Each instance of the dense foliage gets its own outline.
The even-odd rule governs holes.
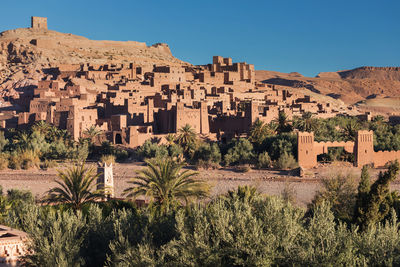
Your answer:
[[[368,214],[374,211],[374,207],[391,193],[387,190],[378,190],[372,189],[385,187],[390,181],[389,177],[397,176],[398,163],[394,163],[370,186],[365,186],[367,177],[365,171],[358,190],[365,193],[366,202],[353,201],[346,197],[356,192],[356,187],[347,186],[341,177],[324,185],[323,191],[318,195],[308,211],[302,209],[281,198],[261,195],[255,188],[246,186],[217,197],[207,203],[191,205],[185,207],[177,206],[162,214],[153,212],[153,207],[136,208],[126,203],[116,201],[84,204],[81,210],[74,210],[64,206],[41,207],[36,205],[22,194],[14,193],[13,202],[19,200],[20,204],[4,213],[4,223],[28,232],[31,238],[30,247],[35,253],[24,257],[28,266],[228,266],[389,266],[400,265],[400,237],[399,224],[394,206],[389,206],[389,212],[366,224],[354,217],[354,224],[348,216],[341,219],[345,213],[352,214],[359,208]],[[4,196],[7,203],[10,197]]]
[[[104,142],[100,145],[94,145],[95,137],[99,135],[99,131],[92,127],[84,131],[85,138],[81,138],[78,142],[74,141],[66,130],[61,130],[43,121],[39,121],[30,128],[26,130],[21,130],[9,129],[4,131],[0,131],[0,169],[10,168],[15,169],[44,168],[53,167],[57,165],[57,161],[73,161],[80,162],[84,161],[88,158],[97,159],[104,155],[114,155],[117,160],[125,160],[130,154],[125,150],[114,146],[108,142]]]

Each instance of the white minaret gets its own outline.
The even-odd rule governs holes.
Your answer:
[[[109,198],[113,198],[114,196],[114,189],[113,170],[113,166],[111,162],[108,166],[107,163],[99,163],[99,165],[97,169],[97,173],[99,174],[97,181],[97,189],[100,190],[104,189],[105,191],[105,195]]]

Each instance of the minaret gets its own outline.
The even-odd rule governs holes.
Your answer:
[[[98,176],[97,183],[97,190],[105,190],[104,194],[105,194],[107,198],[113,198],[114,196],[114,189],[113,170],[113,166],[111,162],[109,165],[106,163],[99,163],[99,165],[97,169]]]

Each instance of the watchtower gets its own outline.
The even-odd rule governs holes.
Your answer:
[[[111,162],[108,166],[107,163],[99,163],[99,165],[97,169],[98,177],[96,185],[97,185],[97,190],[105,190],[104,194],[109,198],[113,198],[114,196],[114,191],[113,170],[113,166]]]
[[[355,166],[357,167],[361,167],[364,165],[369,164],[373,164],[373,157],[374,153],[373,144],[373,131],[362,130],[357,132],[354,151],[355,157]]]
[[[200,133],[203,134],[208,134],[209,132],[209,126],[208,111],[208,107],[206,102],[201,102],[200,105]]]
[[[31,19],[31,27],[32,29],[41,30],[47,30],[47,18],[45,17],[36,17],[32,16]]]
[[[298,132],[298,163],[300,167],[307,168],[312,168],[316,166],[317,162],[317,158],[314,149],[314,133],[312,132]]]

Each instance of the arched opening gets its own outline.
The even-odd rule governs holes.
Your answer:
[[[122,139],[121,134],[117,133],[115,136],[115,144],[122,144]]]

